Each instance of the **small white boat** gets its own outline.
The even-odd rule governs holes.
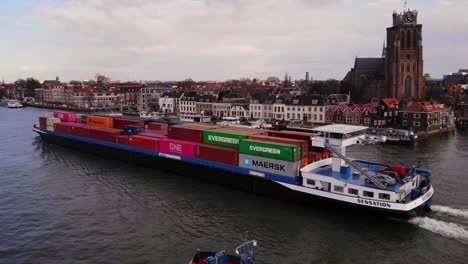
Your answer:
[[[7,107],[10,108],[22,108],[23,106],[19,101],[15,100],[11,100],[7,102]]]

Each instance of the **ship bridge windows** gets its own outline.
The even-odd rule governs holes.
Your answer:
[[[334,189],[333,187],[334,192],[344,192],[344,187],[340,186],[334,185]]]
[[[384,193],[379,193],[379,199],[386,200],[390,200],[390,194]]]
[[[363,196],[366,197],[372,197],[370,198],[374,197],[374,193],[369,191],[363,191]]]
[[[310,179],[306,179],[308,180],[306,181],[308,185],[315,186],[316,185],[315,180]]]
[[[348,194],[354,195],[358,195],[359,193],[360,192],[356,189],[350,188],[348,188]]]

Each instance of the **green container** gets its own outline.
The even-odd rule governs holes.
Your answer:
[[[211,130],[207,130],[203,132],[203,142],[204,144],[208,144],[234,148],[238,149],[240,144],[241,139],[249,138],[247,137],[250,136],[246,134],[229,131]]]
[[[240,145],[240,153],[245,154],[263,157],[281,160],[290,161],[297,161],[301,159],[301,147],[297,145],[288,144],[266,141],[250,139],[242,139]]]

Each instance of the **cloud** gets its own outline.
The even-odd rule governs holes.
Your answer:
[[[346,0],[291,0],[285,1],[263,0],[254,1],[244,0],[71,0],[58,4],[54,1],[47,1],[33,12],[33,16],[27,19],[29,25],[34,20],[34,29],[42,33],[33,43],[35,55],[17,59],[23,64],[43,65],[44,78],[59,74],[65,79],[89,78],[96,71],[109,75],[115,79],[182,79],[188,77],[196,79],[223,79],[243,77],[266,77],[270,75],[282,76],[285,71],[300,79],[309,70],[315,79],[342,78],[352,65],[355,56],[379,56],[386,34],[384,29],[390,25],[393,10],[402,8],[401,1],[389,0],[377,0],[365,2]],[[426,61],[426,68],[436,75],[461,67],[468,55],[459,54],[462,44],[468,39],[452,29],[468,25],[466,15],[468,4],[460,2],[455,5],[433,4],[421,4],[417,6],[423,26]],[[448,56],[456,59],[444,64],[448,69],[442,69],[436,60],[437,56]],[[447,50],[442,46],[453,45],[454,49]],[[18,47],[14,52],[20,53],[25,47]]]

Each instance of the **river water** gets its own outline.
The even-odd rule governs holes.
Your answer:
[[[231,253],[242,239],[244,232],[249,230],[249,236],[258,240],[257,255],[258,263],[468,263],[468,134],[459,133],[433,137],[414,146],[385,145],[353,147],[347,151],[349,156],[384,162],[411,164],[421,161],[422,167],[432,170],[436,194],[433,200],[433,212],[425,216],[403,219],[340,212],[332,208],[319,208],[269,199],[188,178],[181,175],[141,167],[91,155],[44,143],[31,129],[32,124],[48,111],[31,108],[11,109],[0,107],[0,263],[187,263],[197,249],[226,250]]]

